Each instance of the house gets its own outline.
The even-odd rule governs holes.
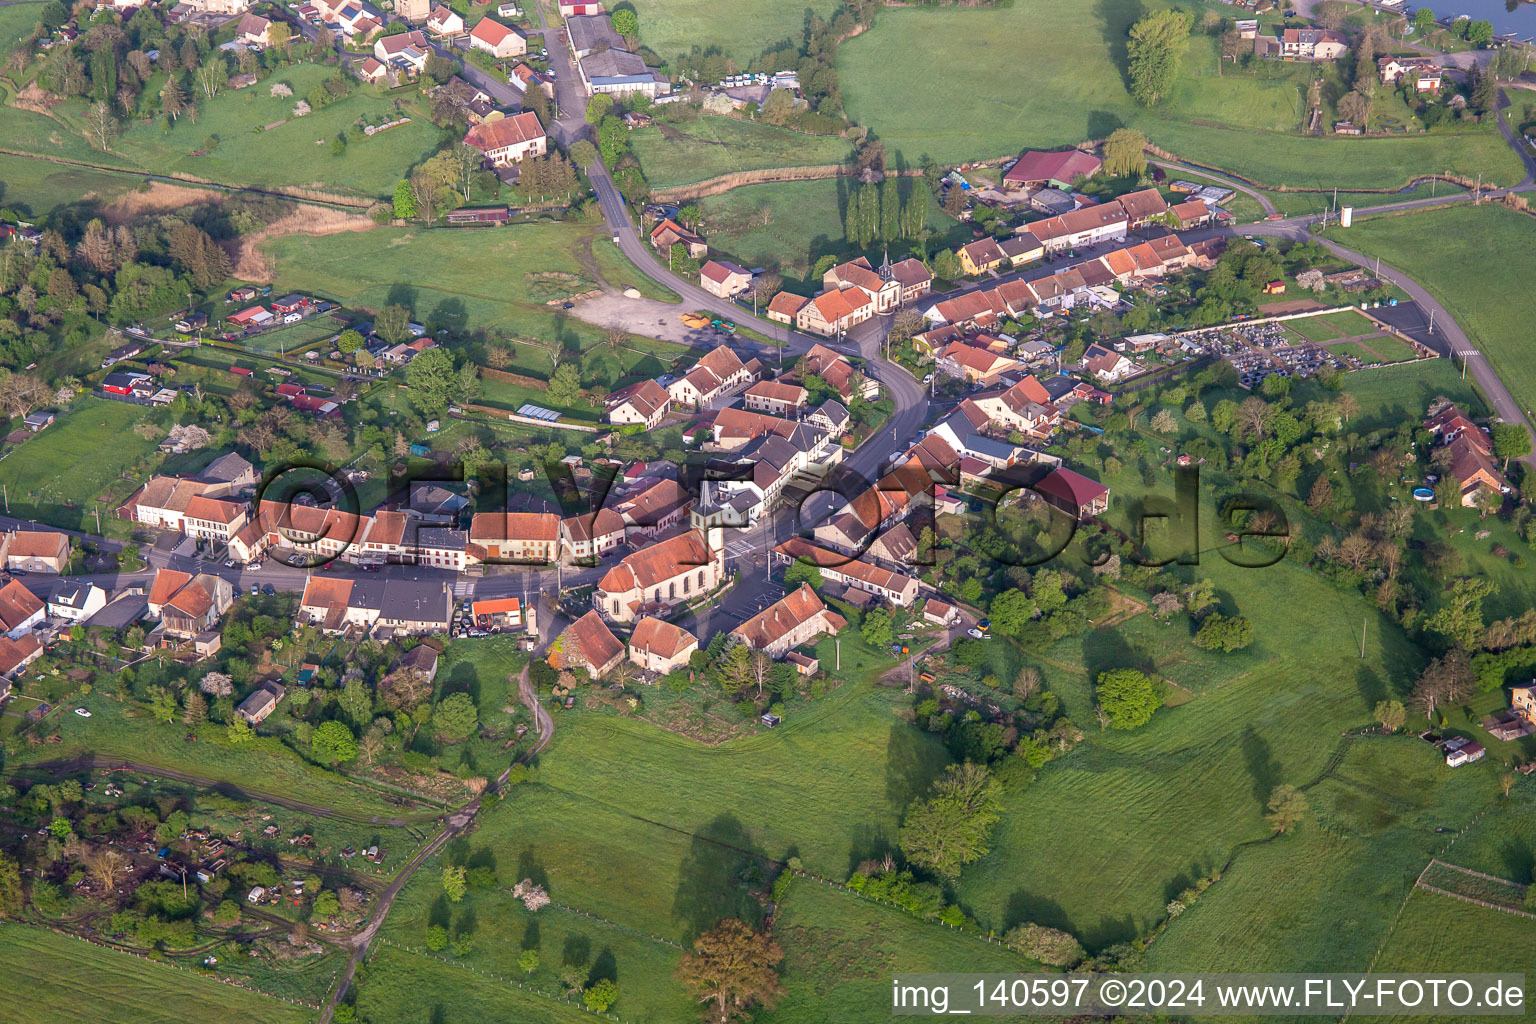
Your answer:
[[[481,151],[494,167],[508,167],[526,158],[543,156],[546,152],[546,138],[544,130],[536,114],[530,110],[498,119],[486,121],[472,126],[464,138],[464,143]]]
[[[1279,31],[1279,56],[1285,59],[1334,60],[1343,56],[1350,50],[1348,37],[1337,31],[1313,28],[1287,29]]]
[[[725,299],[733,298],[749,288],[752,280],[751,272],[733,263],[722,261],[710,260],[700,268],[700,286],[709,293]]]
[[[1100,168],[1102,161],[1094,155],[1077,150],[1069,150],[1061,152],[1024,151],[1003,176],[1003,184],[1008,187],[1030,190],[1048,187],[1068,189],[1080,178],[1092,177]]]
[[[47,600],[46,609],[48,615],[74,622],[84,621],[106,606],[106,591],[92,583],[84,582],[68,582],[57,588]]]
[[[843,584],[849,588],[865,591],[897,607],[910,607],[918,597],[919,583],[915,578],[883,568],[859,558],[851,559],[842,554],[822,548],[801,537],[793,537],[774,548],[774,560],[787,565],[799,561],[817,566],[824,579]]]
[[[862,289],[850,288],[824,291],[803,305],[797,313],[796,324],[797,329],[818,334],[824,337],[839,336],[855,325],[864,322],[876,314],[877,306]]]
[[[1167,212],[1168,206],[1157,188],[1148,188],[1120,196],[1116,201],[1125,213],[1132,229],[1140,229]]]
[[[699,259],[707,255],[707,246],[703,238],[680,225],[671,218],[664,218],[652,228],[649,236],[651,245],[661,254],[669,254],[673,245],[682,244],[690,258]]]
[[[614,509],[602,508],[595,512],[562,519],[560,525],[560,540],[563,557],[571,560],[594,559],[607,554],[619,547],[625,540],[626,528],[624,520]]]
[[[1378,70],[1382,84],[1392,87],[1410,76],[1414,77],[1416,93],[1438,92],[1442,85],[1442,69],[1430,58],[1395,57],[1379,57],[1377,62]]]
[[[614,635],[597,611],[592,610],[573,622],[558,638],[560,667],[584,667],[594,680],[603,677],[625,657],[625,647]]]
[[[376,84],[388,78],[388,70],[384,64],[372,57],[368,57],[357,66],[357,74],[365,81]]]
[[[32,627],[42,622],[45,615],[45,604],[18,581],[12,580],[0,588],[0,624],[6,636],[14,640],[31,631]]]
[[[0,535],[0,559],[7,571],[21,570],[25,571],[58,574],[63,572],[69,560],[71,547],[69,536],[61,532],[18,530]]]
[[[1457,767],[1474,762],[1483,758],[1486,754],[1486,749],[1482,744],[1462,738],[1456,738],[1445,742],[1444,747],[1446,764],[1450,767]]]
[[[268,717],[277,706],[281,698],[285,693],[285,688],[276,683],[264,683],[244,699],[236,708],[237,713],[252,726],[258,725]]]
[[[780,291],[773,296],[768,305],[765,312],[768,319],[789,325],[795,324],[799,313],[810,300],[797,294],[785,291]]]
[[[103,378],[101,386],[103,391],[108,394],[120,396],[146,398],[154,390],[155,384],[149,375],[141,372],[130,371],[110,373]]]
[[[589,96],[598,94],[621,95],[636,93],[653,98],[670,93],[670,83],[666,76],[647,66],[641,57],[621,49],[605,49],[590,54],[577,61],[577,70],[583,82],[584,93]]]
[[[426,23],[427,31],[437,36],[453,36],[465,32],[465,23],[463,17],[451,8],[440,3],[431,11]]]
[[[210,574],[191,574],[162,567],[155,574],[147,598],[147,613],[150,618],[159,620],[165,636],[182,640],[191,639],[213,627],[234,602],[234,587],[229,581]]]
[[[810,414],[805,422],[828,435],[839,436],[847,427],[850,417],[846,408],[838,402],[829,399]]]
[[[622,37],[613,29],[608,15],[599,13],[590,15],[574,15],[566,17],[565,26],[572,56],[579,60],[599,51],[626,51],[626,45]]]
[[[1027,375],[1007,389],[973,395],[966,400],[979,408],[989,417],[990,425],[1004,431],[1018,431],[1041,439],[1048,438],[1060,418],[1060,412],[1052,403],[1048,392],[1033,375]]]
[[[476,627],[500,631],[524,628],[523,611],[520,599],[508,597],[475,601],[471,603],[470,609],[472,621]],[[528,626],[531,632],[531,621]]]
[[[660,481],[636,495],[621,502],[615,510],[625,522],[626,538],[651,539],[684,521],[694,500],[693,496],[676,481],[668,479]]]
[[[916,562],[918,554],[918,543],[911,530],[905,522],[901,522],[884,531],[870,542],[867,555],[877,563],[885,563],[898,566],[906,566]]]
[[[669,407],[670,397],[664,388],[654,380],[647,379],[610,397],[607,417],[609,422],[617,425],[640,424],[653,431],[665,420]]]
[[[10,691],[10,681],[18,677],[24,668],[42,655],[44,649],[41,641],[34,635],[28,634],[19,638],[0,637],[0,675],[5,681],[0,687],[0,700],[4,699]],[[39,708],[46,709],[47,705],[42,703]]]
[[[1081,521],[1085,521],[1105,512],[1108,507],[1109,488],[1069,469],[1058,466],[1031,488],[1053,507]]]
[[[686,630],[653,616],[645,616],[637,622],[629,644],[629,659],[642,670],[665,675],[687,664],[693,653],[699,649],[698,638]]]
[[[472,546],[479,548],[478,557],[484,562],[552,565],[559,559],[560,517],[553,513],[530,513],[491,512],[474,514],[468,538]]]
[[[271,24],[269,20],[253,13],[246,12],[239,21],[235,30],[235,40],[244,43],[264,47],[270,44],[270,28]]]
[[[731,631],[730,635],[739,639],[754,651],[764,651],[774,658],[782,657],[794,648],[810,642],[822,635],[837,633],[847,625],[846,619],[827,608],[807,583]]]
[[[752,385],[744,394],[745,408],[787,418],[797,418],[803,413],[808,402],[809,392],[797,385],[775,381],[763,381]]]
[[[519,62],[514,65],[509,73],[508,82],[515,87],[526,96],[528,88],[538,88],[549,98],[554,99],[554,79],[547,73],[537,71],[525,63]]]
[[[703,355],[689,372],[667,386],[670,400],[680,405],[700,408],[729,390],[747,382],[752,374],[734,351],[722,345]]]
[[[878,270],[872,267],[866,258],[861,257],[832,267],[823,274],[823,290],[838,290],[857,289],[874,304],[875,312],[884,313],[892,311],[902,304],[904,294],[907,290],[896,276],[896,268],[886,259]],[[910,261],[902,261],[904,275],[915,277],[915,272],[905,265]]]
[[[1194,200],[1189,202],[1179,204],[1171,208],[1171,212],[1177,221],[1177,229],[1183,231],[1210,224],[1216,217],[1216,213],[1202,200]]]
[[[1037,237],[1027,231],[1003,240],[997,245],[1007,259],[1010,268],[1017,268],[1040,259],[1045,255],[1044,246]]]
[[[144,346],[140,343],[132,342],[109,351],[100,364],[102,369],[107,369],[119,362],[136,357],[144,352]]]
[[[431,44],[424,33],[418,29],[404,33],[383,36],[375,42],[373,50],[374,58],[386,64],[404,65],[413,70],[418,72],[424,69],[427,57],[433,52]],[[279,312],[291,312],[282,309],[274,302],[274,308]]]
[[[1136,365],[1122,353],[1116,352],[1101,345],[1093,344],[1084,351],[1083,364],[1085,371],[1101,382],[1109,383],[1119,381],[1133,375],[1138,371]]]
[[[971,242],[958,250],[959,261],[964,272],[969,276],[979,276],[1011,262],[994,239],[988,237]]]
[[[924,620],[932,624],[947,628],[951,628],[961,621],[960,611],[953,605],[931,598],[924,603],[922,610]]]
[[[193,497],[188,501],[182,516],[181,532],[191,537],[226,542],[244,527],[247,521],[247,505],[242,501],[212,497],[204,493]]]
[[[22,425],[30,432],[36,433],[51,425],[55,420],[55,414],[50,411],[40,411],[26,414]]]
[[[448,583],[435,580],[409,580],[392,577],[375,577],[351,579],[316,575],[308,578],[300,602],[299,619],[333,634],[355,631],[380,637],[447,632],[453,604],[452,590]]]
[[[889,277],[900,287],[900,304],[906,304],[913,302],[931,290],[932,276],[925,265],[918,259],[909,257],[894,264],[888,264]]]
[[[1472,434],[1459,434],[1446,446],[1451,453],[1451,460],[1446,473],[1459,484],[1462,505],[1472,507],[1477,505],[1480,493],[1486,490],[1501,494],[1509,491],[1509,485],[1493,462],[1489,454]]]
[[[604,8],[602,3],[595,0],[560,0],[559,7],[559,13],[563,19],[581,16],[595,16],[603,13]]]
[[[177,319],[174,326],[179,332],[188,333],[205,328],[209,321],[207,314],[199,311],[189,313]]]
[[[1015,229],[1015,234],[1029,233],[1036,237],[1047,254],[1098,244],[1111,240],[1123,241],[1130,223],[1124,208],[1113,202],[1088,207],[1055,217],[1033,222]]]
[[[712,551],[703,534],[696,530],[690,530],[665,540],[653,543],[626,556],[602,577],[593,594],[594,605],[607,619],[622,623],[634,622],[642,615],[665,610],[704,596],[714,590],[724,578],[723,547]]]
[[[518,31],[503,25],[491,18],[485,17],[474,25],[469,34],[469,43],[471,47],[488,52],[500,60],[525,54],[527,50],[526,38]]]
[[[937,356],[936,364],[939,370],[952,376],[979,383],[994,381],[1002,373],[1017,366],[1017,361],[980,347],[956,341],[948,346]]]

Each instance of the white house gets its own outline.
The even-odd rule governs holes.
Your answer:
[[[501,24],[490,18],[482,18],[471,30],[469,38],[471,46],[488,52],[499,59],[523,55],[527,50],[526,39],[518,32]]]
[[[546,136],[536,114],[531,110],[472,126],[464,139],[465,144],[478,148],[495,167],[508,167],[526,158],[542,156],[546,153]]]

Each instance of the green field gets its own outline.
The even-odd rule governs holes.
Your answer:
[[[597,287],[596,273],[615,287],[626,286],[639,276],[594,226],[581,223],[540,222],[507,226],[474,234],[474,246],[467,246],[463,231],[391,228],[316,237],[288,236],[274,239],[265,246],[276,262],[276,288],[319,292],[351,308],[380,309],[384,304],[405,302],[416,316],[464,323],[471,331],[494,329],[521,339],[559,337],[570,351],[600,343],[603,332],[560,309],[560,301]],[[516,345],[511,371],[548,376],[549,358],[532,345]],[[646,341],[642,351],[621,349],[618,356],[626,372],[635,366],[655,362],[654,352],[685,353],[684,346]]]
[[[297,1024],[312,1020],[314,1011],[203,977],[185,969],[134,957],[51,932],[0,921],[0,997],[6,1007],[4,1018],[13,1024],[53,1024],[79,1020],[134,1021],[144,1024],[184,1024],[189,1019],[235,1019],[252,1024]]]
[[[367,980],[359,985],[357,1005],[361,1016],[372,1021],[426,1020],[434,1024],[486,1024],[493,1021],[515,1021],[519,1024],[591,1024],[592,1016],[579,1007],[520,991],[515,980],[505,981],[486,977],[428,955],[412,953],[387,944],[379,944],[370,958]],[[508,956],[500,974],[509,979],[517,978],[515,956]]]
[[[1452,170],[1510,184],[1522,176],[1518,159],[1491,124],[1396,139],[1307,138],[1294,134],[1304,118],[1309,66],[1282,62],[1255,62],[1252,71],[1226,69],[1218,76],[1215,36],[1192,35],[1179,83],[1168,100],[1148,111],[1130,100],[1123,71],[1126,31],[1147,10],[1140,0],[1103,0],[1092,5],[1069,0],[1041,0],[988,8],[911,8],[879,11],[874,29],[846,42],[839,51],[838,68],[847,114],[883,141],[887,151],[915,162],[924,152],[942,163],[1005,156],[1027,147],[1052,148],[1104,137],[1122,124],[1143,130],[1154,143],[1185,158],[1273,187],[1399,188],[1415,173]],[[1183,3],[1199,20],[1208,9],[1230,17],[1228,6]]]
[[[1536,362],[1529,357],[1529,326],[1536,317],[1536,296],[1524,285],[1536,272],[1536,227],[1526,216],[1495,205],[1474,207],[1461,205],[1406,215],[1365,218],[1348,229],[1330,229],[1329,236],[1357,251],[1379,258],[1414,278],[1444,304],[1494,368],[1519,403],[1527,412],[1536,407]]]
[[[28,217],[40,218],[57,207],[87,200],[105,203],[134,188],[142,181],[142,175],[103,171],[65,165],[29,157],[0,154],[0,204],[14,208]]]
[[[705,218],[704,232],[712,247],[727,253],[745,265],[777,267],[786,278],[804,277],[819,257],[829,252],[845,259],[857,254],[844,237],[843,216],[848,188],[848,179],[748,185],[699,201]],[[928,223],[937,237],[929,245],[935,248],[958,223],[933,204]],[[897,243],[891,250],[893,260],[906,254],[906,243]],[[881,259],[881,249],[868,254],[877,266]],[[821,290],[819,280],[813,290]]]
[[[676,125],[664,124],[637,129],[628,138],[650,185],[656,190],[691,183],[730,173],[786,167],[836,165],[847,162],[852,152],[852,145],[842,137],[812,135],[743,119],[702,114],[693,120]]]
[[[430,155],[439,146],[439,130],[422,116],[371,137],[350,137],[344,156],[331,156],[329,142],[360,117],[388,121],[392,103],[373,87],[356,84],[350,97],[298,119],[290,115],[295,104],[334,71],[311,63],[284,68],[243,91],[227,92],[203,104],[196,125],[183,118],[166,134],[158,120],[133,125],[114,145],[116,150],[139,165],[166,174],[182,173],[219,182],[268,186],[295,186],[353,193],[371,197],[387,195],[410,166]],[[293,88],[292,97],[272,97],[270,88],[281,81]],[[286,119],[286,123],[265,132],[259,129]]]
[[[1330,314],[1292,319],[1285,322],[1287,328],[1311,341],[1327,342],[1347,337],[1360,337],[1380,333],[1383,328],[1357,311],[1348,310]]]
[[[1367,364],[1380,363],[1397,363],[1417,359],[1416,353],[1406,344],[1386,336],[1369,338],[1366,342],[1346,342],[1329,345],[1329,350],[1352,355]]]
[[[88,519],[94,524],[91,501],[143,460],[157,461],[156,444],[132,432],[134,427],[145,420],[149,410],[143,406],[86,396],[76,398],[70,410],[49,427],[28,439],[0,463],[0,483],[4,483],[11,514],[80,529]]]
[[[727,0],[723,3],[712,3],[707,0],[636,0],[634,5],[639,18],[640,43],[668,61],[699,46],[707,52],[716,49],[734,58],[744,70],[749,61],[774,45],[789,39],[799,42],[803,34],[806,12],[811,11],[824,18],[830,17],[838,5],[830,0],[808,0],[798,3],[765,3],[748,0]]]

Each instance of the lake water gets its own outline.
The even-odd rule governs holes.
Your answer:
[[[1453,17],[1464,14],[1472,18],[1490,21],[1499,33],[1515,33],[1525,39],[1536,35],[1536,3],[1518,2],[1511,11],[1508,0],[1431,0],[1422,0],[1420,4],[1410,6],[1429,6],[1439,18]]]

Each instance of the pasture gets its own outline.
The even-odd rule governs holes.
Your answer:
[[[299,289],[324,294],[352,309],[377,310],[390,303],[407,303],[418,320],[425,317],[477,331],[494,331],[516,338],[560,338],[568,351],[584,350],[601,341],[602,331],[567,314],[560,302],[599,286],[599,275],[613,287],[624,287],[638,276],[606,238],[596,238],[597,227],[582,223],[538,222],[512,225],[478,232],[473,246],[466,246],[464,233],[450,229],[380,228],[364,232],[322,236],[288,236],[271,239],[264,248],[276,263],[276,289]],[[518,362],[507,369],[548,375],[548,358],[529,345],[517,345]]]
[[[1327,342],[1349,337],[1358,337],[1381,333],[1381,327],[1357,311],[1346,310],[1325,315],[1293,319],[1285,322],[1287,328],[1314,342]]]
[[[703,114],[681,124],[659,124],[635,130],[629,135],[631,146],[649,183],[655,190],[692,183],[730,173],[786,167],[836,165],[847,162],[853,152],[849,141],[838,136],[819,136],[733,117]]]
[[[9,922],[0,922],[0,996],[6,1007],[5,1018],[14,1024],[53,1024],[83,1020],[119,1021],[132,1020],[146,1024],[183,1024],[190,1017],[210,1019],[235,1019],[252,1024],[301,1024],[312,1019],[313,1011],[195,974],[192,970],[134,957],[62,935]]]
[[[4,483],[11,514],[69,528],[82,528],[88,519],[95,528],[91,502],[123,475],[157,460],[156,443],[136,435],[133,428],[147,419],[149,411],[146,407],[82,395],[52,426],[30,437],[0,462],[0,483]]]
[[[1363,218],[1348,229],[1330,229],[1328,236],[1372,257],[1376,256],[1415,279],[1450,311],[1525,410],[1536,408],[1536,363],[1529,355],[1529,326],[1536,317],[1536,297],[1526,285],[1536,272],[1536,226],[1525,215],[1494,205],[1477,206],[1460,205],[1404,215]]]
[[[432,956],[409,952],[384,942],[375,947],[368,961],[368,977],[358,985],[357,1007],[361,1016],[368,1020],[393,1021],[424,1019],[437,1024],[485,1024],[490,1021],[516,1021],[520,1024],[590,1024],[593,1017],[579,1006],[524,992],[517,987],[516,957],[507,956],[497,978],[488,978]]]
[[[860,254],[845,238],[842,221],[849,188],[848,178],[744,186],[698,201],[705,218],[703,229],[712,246],[730,254],[745,265],[777,267],[786,279],[804,278],[819,257],[830,252],[842,260]],[[936,248],[959,223],[932,203],[927,223],[936,235],[929,247]],[[900,259],[912,243],[898,242],[891,245],[891,258]],[[881,248],[866,253],[876,266],[881,262]],[[819,281],[814,283],[815,290],[821,290]]]
[[[699,47],[707,52],[716,48],[732,58],[744,69],[750,60],[775,44],[791,39],[798,43],[802,37],[807,11],[828,19],[838,7],[832,0],[808,0],[802,3],[763,3],[750,0],[727,0],[723,3],[711,3],[706,0],[636,0],[634,6],[638,14],[640,44],[655,52],[666,61]]]
[[[0,154],[0,204],[17,210],[27,217],[39,219],[58,207],[79,203],[105,204],[137,186],[142,179],[138,174],[103,171],[61,164],[30,157]]]
[[[360,118],[382,122],[396,117],[391,100],[376,88],[355,83],[351,96],[302,117],[293,117],[294,106],[334,70],[305,62],[284,68],[244,90],[225,92],[202,104],[196,125],[182,117],[166,133],[159,119],[134,123],[113,146],[138,165],[162,173],[181,173],[220,182],[268,187],[294,186],[378,197],[388,195],[410,167],[430,155],[440,143],[439,131],[413,105],[408,111],[413,121],[371,136],[353,135],[347,130]],[[349,138],[343,156],[332,156],[329,143],[340,133]],[[272,86],[286,83],[294,94],[288,98],[271,95]]]
[[[1295,134],[1305,115],[1310,68],[1302,64],[1256,61],[1246,68],[1218,67],[1216,37],[1193,34],[1177,85],[1167,99],[1149,111],[1131,101],[1124,72],[1126,32],[1147,8],[1138,0],[1111,0],[1090,4],[1059,0],[983,8],[910,8],[879,11],[874,28],[841,46],[838,67],[847,113],[884,142],[887,152],[914,162],[923,154],[949,163],[1011,155],[1023,148],[1052,148],[1103,137],[1121,125],[1137,128],[1166,151],[1272,186],[1369,189],[1401,187],[1415,173],[1451,170],[1509,184],[1522,176],[1518,159],[1491,124],[1398,138],[1311,138]],[[1199,18],[1206,5],[1180,2]]]

